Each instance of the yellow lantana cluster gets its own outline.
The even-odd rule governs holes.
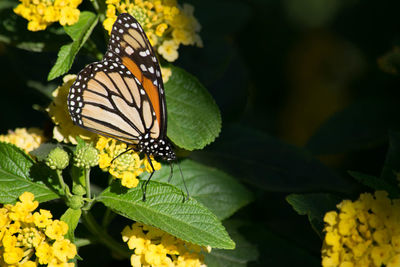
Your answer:
[[[386,191],[376,191],[373,197],[370,193],[361,194],[359,199],[353,202],[349,200],[342,201],[338,206],[339,212],[333,211],[326,213],[324,220],[326,224],[324,230],[326,234],[322,250],[322,267],[352,267],[360,266],[379,267],[383,265],[387,267],[400,267],[400,199],[390,200]]]
[[[36,31],[45,30],[47,26],[53,23],[58,21],[62,25],[72,25],[76,23],[79,19],[80,12],[77,8],[82,1],[83,0],[20,0],[21,3],[14,9],[15,13],[21,16],[29,21],[28,26],[28,30],[32,31]]]
[[[57,220],[52,220],[52,215],[49,210],[40,209],[40,211],[32,213],[38,206],[38,202],[34,200],[34,195],[28,191],[19,196],[19,200],[15,205],[7,204],[0,208],[0,266],[10,266],[32,267],[46,264],[50,267],[60,266],[73,267],[74,263],[68,263],[69,260],[74,258],[77,253],[76,246],[63,236],[68,232],[68,225],[64,222]]]
[[[156,50],[161,55],[168,61],[173,62],[178,58],[178,49],[180,44],[187,45],[193,45],[202,46],[202,41],[198,33],[201,27],[193,14],[194,10],[193,6],[184,3],[183,7],[178,5],[176,0],[106,0],[107,7],[106,18],[103,23],[104,28],[110,33],[113,25],[117,18],[118,14],[127,12],[136,18],[143,28],[147,35],[151,44]]]
[[[46,110],[51,118],[55,125],[53,132],[53,138],[60,142],[64,142],[68,143],[77,144],[76,137],[77,136],[86,141],[93,141],[97,139],[97,135],[81,128],[81,127],[74,125],[71,119],[69,114],[67,105],[67,101],[69,90],[71,86],[75,80],[77,76],[75,75],[66,75],[63,79],[63,84],[53,91],[53,101]]]
[[[30,128],[28,129],[24,128],[17,128],[13,131],[9,129],[8,134],[4,135],[0,135],[0,141],[13,144],[22,149],[27,153],[39,147],[41,143],[43,143],[46,139],[43,134],[43,131],[37,128]]]
[[[177,266],[197,267],[204,266],[204,257],[200,252],[209,250],[202,247],[181,240],[163,231],[153,227],[144,225],[135,221],[131,226],[133,227],[126,226],[121,233],[124,242],[127,242],[129,249],[134,250],[134,254],[131,255],[131,264],[133,267],[148,266],[166,267]]]
[[[141,159],[138,153],[132,150],[125,152],[127,149],[127,145],[114,139],[101,136],[97,142],[96,147],[99,151],[99,167],[104,171],[108,171],[115,179],[121,179],[121,184],[129,189],[137,186],[139,181],[137,177],[145,171],[150,173],[153,171],[150,164],[146,158]],[[155,170],[159,170],[161,168],[161,164],[152,158],[152,163]]]

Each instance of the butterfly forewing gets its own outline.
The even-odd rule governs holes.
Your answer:
[[[113,27],[110,38],[108,49],[103,60],[108,60],[122,63],[141,83],[149,98],[157,119],[158,125],[161,130],[160,134],[160,138],[164,138],[166,135],[167,118],[164,91],[159,64],[154,52],[141,26],[133,17],[125,13],[119,15]]]
[[[86,66],[78,75],[76,80],[71,87],[68,99],[68,107],[73,121],[78,125],[94,132],[120,140],[129,144],[137,144],[139,140],[145,133],[149,133],[152,138],[158,139],[160,134],[160,130],[157,119],[149,98],[139,80],[121,63],[104,60]]]

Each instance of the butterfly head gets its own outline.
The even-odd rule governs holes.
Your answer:
[[[148,134],[147,134],[142,138],[141,138],[138,145],[139,147],[139,151],[150,155],[154,155],[154,156],[163,158],[165,160],[169,161],[173,161],[177,158],[173,150],[171,145],[168,141],[161,139],[156,140],[158,139],[149,138]]]

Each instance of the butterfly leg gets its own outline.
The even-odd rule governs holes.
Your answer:
[[[146,200],[146,196],[147,186],[151,179],[155,171],[154,167],[150,158],[148,154],[147,153],[145,154],[152,169],[152,171],[148,179],[142,184],[141,188],[143,192],[143,199],[141,200],[145,201]]]
[[[119,157],[128,152],[135,149],[132,148],[129,148],[125,150],[125,151],[121,153],[111,160],[111,163],[113,163],[113,161],[117,159]]]
[[[173,176],[173,162],[171,162],[170,165],[170,170],[171,168],[169,179],[168,177],[168,182],[169,184]]]

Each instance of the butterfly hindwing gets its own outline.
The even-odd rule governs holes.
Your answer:
[[[114,138],[129,144],[137,144],[139,139],[148,132],[152,138],[158,139],[160,133],[157,119],[149,98],[139,80],[121,63],[104,60],[86,66],[78,75],[76,80],[71,87],[68,99],[68,106],[72,119],[77,125],[97,133]]]
[[[119,15],[112,29],[108,49],[103,60],[107,60],[119,62],[126,66],[141,83],[151,102],[156,115],[157,120],[159,124],[161,138],[165,137],[166,133],[167,119],[164,89],[159,63],[151,45],[142,28],[138,22],[128,14],[124,13]]]

